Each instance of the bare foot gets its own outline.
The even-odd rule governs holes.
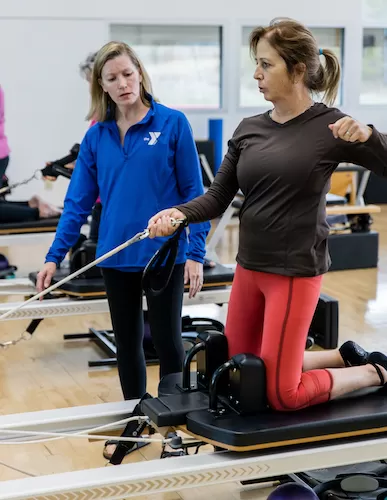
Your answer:
[[[61,215],[62,211],[62,210],[48,203],[42,201],[39,205],[38,210],[39,208],[39,217],[42,218],[46,218],[57,217]]]
[[[56,217],[60,216],[63,210],[49,203],[44,201],[40,196],[34,195],[29,201],[28,203],[31,208],[38,208],[39,212],[39,218],[47,218]]]
[[[39,196],[35,195],[30,199],[28,203],[31,208],[38,208],[39,204],[41,200]]]

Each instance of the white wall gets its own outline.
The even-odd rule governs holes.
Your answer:
[[[224,96],[224,109],[210,113],[200,111],[187,113],[197,138],[207,137],[208,117],[224,117],[224,143],[242,118],[260,110],[244,110],[238,109],[239,81],[239,53],[241,42],[241,26],[269,22],[275,16],[290,16],[312,26],[345,27],[344,100],[341,108],[355,116],[387,131],[387,114],[383,107],[360,107],[359,99],[362,47],[362,0],[327,0],[312,3],[306,0],[272,0],[265,2],[250,0],[227,1],[223,0],[196,0],[192,2],[177,0],[150,0],[146,2],[91,0],[0,0],[0,84],[5,88],[6,106],[6,128],[12,150],[9,175],[13,181],[24,179],[43,166],[45,161],[65,155],[73,143],[81,140],[87,127],[84,117],[88,109],[88,89],[78,72],[78,63],[90,52],[107,42],[109,22],[137,24],[209,24],[222,25],[224,30],[223,74]],[[42,194],[45,198],[61,202],[68,184],[66,180],[60,179],[51,190],[45,190],[43,183],[37,181],[16,191],[13,198],[24,199],[34,192]]]

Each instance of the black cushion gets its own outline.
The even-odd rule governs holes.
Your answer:
[[[234,447],[248,447],[277,444],[278,447],[293,444],[300,444],[300,440],[315,441],[317,437],[334,438],[339,440],[339,434],[343,434],[342,438],[349,438],[343,433],[350,433],[354,434],[368,430],[371,435],[374,429],[386,429],[387,413],[387,393],[386,388],[359,391],[345,397],[301,410],[289,412],[281,412],[269,410],[259,415],[241,417],[231,411],[227,411],[222,415],[215,415],[206,410],[189,412],[186,417],[186,424],[187,430],[195,434],[219,443]]]

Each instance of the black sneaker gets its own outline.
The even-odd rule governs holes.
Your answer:
[[[369,361],[369,356],[371,355],[360,346],[356,343],[352,341],[347,341],[338,349],[342,357],[346,367],[366,365]]]

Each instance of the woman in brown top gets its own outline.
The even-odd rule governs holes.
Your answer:
[[[330,178],[339,163],[344,161],[357,163],[381,176],[387,176],[387,137],[372,127],[361,123],[336,109],[312,100],[311,93],[322,93],[329,106],[334,102],[340,79],[339,62],[332,51],[319,49],[313,36],[307,28],[292,20],[280,20],[254,30],[250,37],[250,48],[256,60],[255,78],[260,91],[274,106],[271,111],[242,120],[229,143],[228,151],[210,189],[203,195],[185,204],[159,212],[149,222],[151,237],[171,235],[174,231],[169,218],[184,218],[190,223],[214,219],[222,214],[240,188],[245,197],[240,213],[240,231],[236,270],[230,299],[226,328],[230,356],[243,352],[250,352],[264,360],[267,373],[267,392],[269,404],[277,410],[293,410],[324,402],[360,388],[387,383],[387,357],[381,353],[368,353],[353,342],[347,342],[337,350],[322,352],[305,352],[306,339],[320,293],[322,277],[330,265],[327,243],[329,228],[326,220],[325,197],[330,187]]]

